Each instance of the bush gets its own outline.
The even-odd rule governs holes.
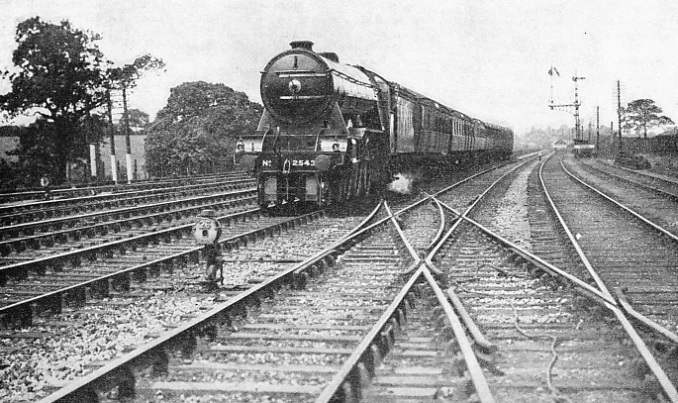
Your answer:
[[[629,155],[624,153],[614,160],[615,165],[617,165],[631,169],[639,170],[640,169],[647,169],[651,168],[650,162],[644,157],[640,155]]]
[[[678,156],[670,155],[662,155],[650,154],[645,156],[649,161],[652,166],[652,171],[660,174],[677,177],[678,175]]]

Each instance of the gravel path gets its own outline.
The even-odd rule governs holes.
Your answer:
[[[529,241],[531,237],[528,217],[527,200],[527,189],[528,179],[531,172],[539,162],[537,160],[529,165],[526,169],[522,169],[516,176],[505,195],[500,199],[494,216],[492,222],[492,226],[497,229],[500,234],[524,249],[531,251],[532,247]]]
[[[481,203],[478,211],[471,214],[473,218],[483,225],[498,233],[510,241],[527,250],[532,251],[528,206],[528,197],[527,190],[529,177],[533,170],[537,167],[539,162],[535,160],[511,175],[511,183],[499,183],[493,192],[493,196]]]

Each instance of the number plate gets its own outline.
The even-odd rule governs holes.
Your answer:
[[[292,162],[292,166],[295,167],[311,167],[315,166],[315,160],[301,159],[293,159]]]

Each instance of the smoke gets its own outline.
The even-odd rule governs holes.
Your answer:
[[[395,180],[389,184],[389,189],[390,191],[402,194],[411,194],[415,180],[414,176],[407,174],[399,174],[401,173],[394,175]]]

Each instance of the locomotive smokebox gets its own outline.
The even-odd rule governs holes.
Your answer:
[[[364,72],[355,67],[338,63],[339,57],[333,53],[317,53],[313,51],[313,41],[294,41],[290,43],[292,48],[274,57],[263,70],[260,87],[262,100],[266,109],[277,121],[270,124],[274,127],[280,123],[289,124],[304,124],[314,121],[322,122],[337,104],[345,114],[362,114],[375,108],[377,97],[375,88],[370,79]]]

